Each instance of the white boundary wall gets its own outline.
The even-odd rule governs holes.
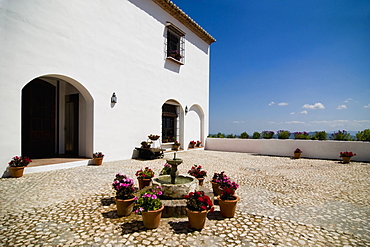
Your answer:
[[[219,151],[238,152],[253,153],[265,155],[288,156],[293,156],[294,150],[299,147],[303,152],[301,156],[303,158],[313,158],[328,159],[341,160],[338,153],[345,151],[352,151],[357,155],[351,158],[351,160],[356,161],[363,161],[370,162],[370,142],[346,141],[328,141],[330,140],[323,141],[284,139],[240,139],[218,138],[206,138],[205,150],[210,150]]]

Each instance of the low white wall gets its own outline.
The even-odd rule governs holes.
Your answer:
[[[351,160],[356,161],[363,161],[370,162],[370,142],[344,141],[315,141],[311,140],[277,139],[240,139],[218,138],[206,138],[205,150],[254,153],[266,155],[289,156],[293,156],[293,153],[296,148],[300,148],[303,152],[301,157],[306,158],[334,159],[341,160],[338,153],[345,151],[351,151],[357,155],[351,158]]]

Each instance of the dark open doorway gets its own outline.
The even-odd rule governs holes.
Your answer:
[[[56,110],[55,103],[56,105],[56,90],[55,86],[40,79],[34,79],[23,88],[22,93],[22,155],[34,158],[54,157],[56,153],[56,144],[55,137],[56,133],[55,124],[56,120],[55,116]]]

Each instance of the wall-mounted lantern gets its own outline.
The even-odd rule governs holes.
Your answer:
[[[111,103],[115,104],[116,102],[117,104],[117,97],[115,93],[116,92],[114,92],[111,98]]]
[[[185,115],[187,115],[188,111],[188,107],[186,105],[185,110]]]

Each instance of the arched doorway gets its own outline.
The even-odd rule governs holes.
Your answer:
[[[22,155],[33,158],[68,157],[90,157],[92,153],[93,121],[93,101],[91,96],[85,88],[79,83],[71,78],[59,75],[49,75],[36,78],[25,85],[22,91]]]
[[[183,142],[184,128],[183,129],[184,123],[184,112],[181,106],[177,101],[173,100],[167,100],[162,106],[162,142],[165,143],[173,143],[175,140],[180,142],[181,143]]]
[[[199,140],[203,142],[205,137],[204,134],[204,113],[202,109],[199,105],[195,104],[190,107],[186,117],[187,135],[188,138],[195,141]]]

